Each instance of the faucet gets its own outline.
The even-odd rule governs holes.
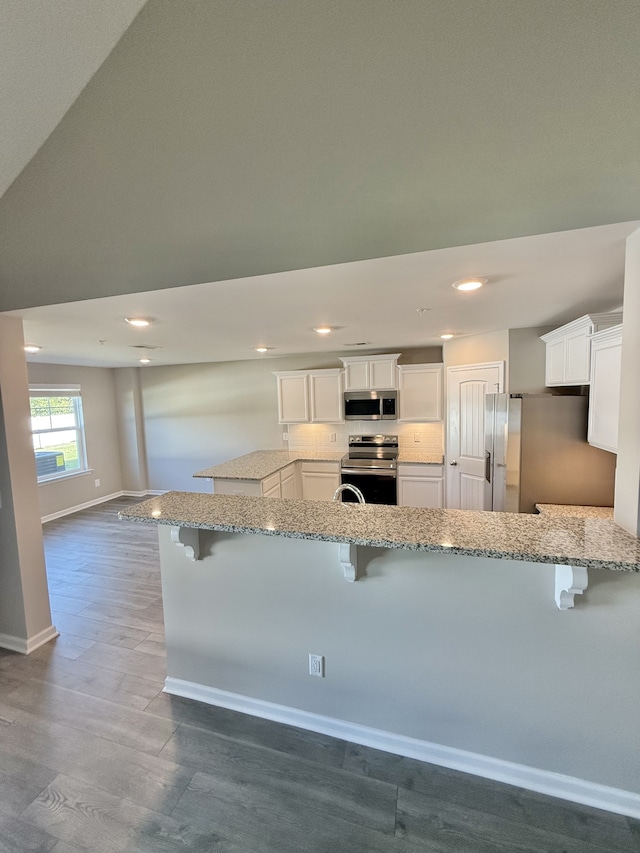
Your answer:
[[[337,488],[334,493],[333,497],[333,501],[337,501],[339,497],[343,491],[348,490],[354,493],[357,499],[360,504],[365,504],[365,499],[363,494],[361,490],[357,487],[353,485],[348,483],[344,483]]]

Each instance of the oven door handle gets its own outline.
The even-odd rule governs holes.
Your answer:
[[[371,476],[370,475],[396,478],[397,474],[396,470],[390,469],[366,468],[343,468],[341,470],[341,474]]]

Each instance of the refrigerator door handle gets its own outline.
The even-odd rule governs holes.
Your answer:
[[[491,454],[488,450],[485,453],[485,478],[488,483],[491,483]]]

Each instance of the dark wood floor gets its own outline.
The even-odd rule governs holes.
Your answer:
[[[161,594],[155,528],[119,522],[115,515],[125,501],[114,502],[44,525],[53,618],[62,636],[28,657],[0,650],[0,853],[44,852],[181,851],[228,853],[416,853],[421,850],[436,853],[604,853],[608,851],[640,851],[640,822],[635,821],[262,720],[161,694],[165,670]]]

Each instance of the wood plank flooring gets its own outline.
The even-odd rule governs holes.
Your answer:
[[[198,851],[205,853],[466,853],[640,853],[640,822],[278,724],[162,694],[165,660],[156,528],[117,521],[117,510],[130,501],[122,499],[44,525],[53,616],[61,637],[27,657],[0,650],[0,853],[89,853]]]

